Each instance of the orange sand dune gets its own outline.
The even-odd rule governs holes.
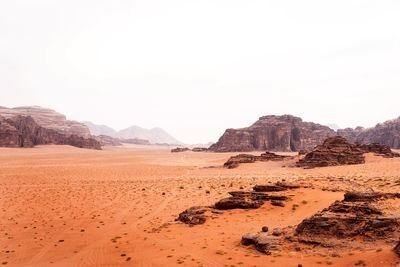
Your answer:
[[[0,262],[8,266],[241,266],[322,266],[352,266],[360,260],[371,266],[396,266],[400,261],[389,245],[382,245],[382,250],[354,250],[337,257],[323,249],[316,247],[313,254],[300,251],[283,251],[278,255],[265,256],[253,248],[240,245],[241,236],[248,232],[259,231],[264,224],[271,228],[295,225],[335,201],[343,198],[343,192],[322,191],[325,186],[332,186],[329,180],[335,178],[345,178],[341,189],[364,186],[383,191],[399,192],[400,178],[400,159],[386,159],[367,154],[367,164],[361,165],[322,168],[309,170],[290,167],[295,161],[245,164],[236,169],[226,169],[219,167],[231,156],[238,153],[170,153],[168,148],[129,145],[122,147],[107,147],[101,151],[81,149],[65,146],[41,146],[30,149],[18,149],[0,148]],[[300,181],[310,183],[315,187],[293,191],[293,199],[286,203],[286,207],[275,207],[267,203],[257,210],[238,210],[226,211],[216,219],[209,219],[205,224],[192,227],[178,223],[159,228],[163,224],[174,220],[181,211],[196,205],[209,205],[227,196],[227,192],[242,189],[250,189],[256,184],[278,181],[284,179],[290,182]],[[293,211],[292,204],[298,204],[299,208]]]

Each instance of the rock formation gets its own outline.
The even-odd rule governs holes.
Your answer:
[[[290,198],[284,195],[268,194],[262,192],[250,191],[234,191],[229,193],[232,197],[225,198],[218,201],[212,206],[195,206],[188,209],[179,214],[178,218],[176,218],[176,221],[180,221],[186,224],[192,225],[201,224],[205,223],[208,217],[212,217],[213,218],[219,214],[221,214],[220,210],[239,209],[256,209],[260,207],[267,201],[275,202],[279,202],[279,206],[284,206],[283,202]],[[298,186],[290,185],[283,183],[277,183],[269,186],[278,186],[283,189],[279,191],[282,191],[298,188]]]
[[[387,158],[400,157],[400,154],[392,151],[389,146],[377,143],[367,144],[360,145],[359,143],[354,144],[364,153],[374,153],[377,155],[383,156],[383,157]]]
[[[199,206],[195,206],[190,208],[179,214],[179,216],[176,220],[192,226],[194,225],[203,224],[206,222],[207,218],[213,215],[219,214],[223,213],[217,211],[211,207]]]
[[[242,152],[259,150],[282,151],[287,151],[310,150],[317,145],[322,143],[327,137],[335,135],[335,131],[326,126],[309,122],[303,122],[301,118],[295,117],[290,115],[276,116],[269,116],[260,117],[259,120],[249,127],[240,129],[227,129],[223,135],[216,144],[212,145],[209,149],[215,152]]]
[[[101,149],[101,146],[99,142],[91,138],[87,139],[76,135],[69,135],[61,134],[55,130],[45,128],[40,126],[29,116],[26,117],[19,115],[9,119],[4,118],[0,116],[0,146],[7,147],[31,147],[42,144],[55,144],[76,146],[82,148]]]
[[[272,192],[285,191],[289,189],[296,189],[300,187],[301,186],[295,185],[290,185],[285,183],[279,182],[278,182],[273,185],[257,185],[253,187],[253,190],[257,192]]]
[[[37,106],[27,106],[23,107],[9,108],[4,107],[0,107],[0,116],[1,116],[7,119],[10,119],[18,115],[25,116],[31,116],[36,123],[44,128],[49,129],[55,130],[59,133],[67,135],[75,135],[80,136],[86,138],[90,138],[90,132],[88,128],[85,124],[75,121],[67,120],[66,116],[48,108],[45,108]]]
[[[257,250],[265,254],[269,255],[273,253],[278,253],[281,251],[281,247],[283,243],[283,242],[282,238],[278,237],[275,236],[270,233],[264,232],[251,232],[253,233],[248,233],[243,235],[242,237],[241,244],[245,246],[253,245],[254,244]]]
[[[309,168],[329,166],[345,165],[360,164],[365,163],[364,153],[373,153],[389,158],[400,157],[400,154],[393,152],[388,146],[375,143],[362,145],[358,143],[354,144],[349,144],[346,139],[340,136],[327,138],[322,145],[317,146],[302,159],[301,159],[296,163],[297,167],[304,167]]]
[[[266,151],[267,152],[263,153],[259,156],[252,155],[248,154],[240,154],[232,157],[228,159],[228,161],[224,163],[224,167],[231,169],[234,168],[238,167],[240,164],[245,163],[253,163],[257,161],[281,161],[285,159],[289,159],[293,157],[288,156],[278,155],[277,154]]]
[[[170,150],[172,151],[170,152],[174,153],[181,152],[190,151],[190,149],[185,147],[178,147]]]
[[[309,250],[314,250],[316,246],[339,249],[358,248],[366,247],[373,248],[380,245],[375,241],[380,240],[388,244],[397,244],[394,248],[395,252],[400,255],[400,242],[398,241],[400,236],[400,219],[398,206],[386,200],[400,198],[400,194],[396,193],[356,192],[349,192],[344,195],[344,200],[335,202],[327,208],[304,220],[295,227],[291,226],[283,228],[275,228],[270,233],[265,225],[260,232],[252,232],[243,235],[241,243],[246,246],[251,245],[255,245],[256,249],[264,254],[279,253],[282,247],[286,245],[286,249],[290,243],[291,247],[300,249],[299,244],[310,244]]]
[[[191,150],[194,152],[207,152],[208,150],[208,148],[202,147],[195,147]]]
[[[337,201],[327,208],[309,218],[302,221],[296,228],[296,235],[300,242],[322,245],[327,247],[332,246],[337,246],[344,242],[340,241],[347,238],[361,237],[365,241],[373,241],[385,239],[387,241],[394,238],[398,239],[400,227],[400,218],[397,213],[392,213],[393,211],[385,209],[382,202],[387,199],[399,198],[400,194],[370,193],[353,192],[345,194],[344,201]]]
[[[365,159],[361,150],[355,145],[349,144],[345,138],[338,136],[334,137],[331,137],[325,140],[323,144],[317,146],[309,153],[302,159],[299,160],[296,165],[299,167],[305,167],[309,168],[329,166],[360,164],[364,163]]]
[[[400,240],[393,249],[393,250],[400,258]]]
[[[385,122],[377,124],[375,127],[367,128],[358,127],[354,129],[349,128],[338,130],[337,134],[344,137],[352,143],[358,142],[362,144],[377,143],[388,145],[390,147],[396,149],[400,149],[400,117],[393,120],[389,120]]]
[[[383,123],[378,124],[374,127],[365,129],[361,127],[334,130],[326,126],[309,122],[303,122],[301,118],[290,115],[277,116],[271,115],[258,118],[260,119],[249,127],[238,129],[227,129],[223,135],[219,138],[218,142],[210,146],[210,150],[216,152],[245,152],[261,150],[280,151],[296,151],[305,150],[309,151],[317,145],[322,143],[327,138],[333,136],[341,136],[347,139],[351,143],[359,143],[364,144],[377,143],[384,144],[395,149],[400,149],[400,117],[396,119],[387,121]]]

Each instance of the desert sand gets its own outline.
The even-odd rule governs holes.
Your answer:
[[[285,250],[278,254],[265,255],[250,247],[241,246],[240,242],[243,234],[260,230],[265,224],[270,228],[296,225],[304,219],[325,208],[335,201],[343,199],[344,190],[366,186],[378,191],[397,192],[400,185],[400,159],[387,159],[368,154],[366,164],[358,165],[305,169],[289,167],[294,162],[261,162],[241,165],[235,169],[227,169],[220,167],[228,158],[238,153],[196,153],[192,152],[170,153],[170,148],[132,145],[120,147],[106,147],[101,151],[49,145],[26,149],[0,148],[0,263],[10,266],[240,266],[351,266],[359,265],[376,266],[397,266],[400,260],[389,245],[384,244],[378,249],[354,249],[344,252],[337,253],[334,248],[326,249],[315,247],[312,252]],[[191,226],[174,222],[180,212],[192,206],[210,205],[227,196],[229,191],[240,190],[250,190],[254,185],[284,180],[295,183],[309,183],[313,187],[297,189],[285,207],[276,207],[268,203],[256,210],[229,210],[202,225]],[[336,192],[326,191],[326,187],[337,188]],[[297,204],[298,208],[292,209],[293,204]],[[340,183],[336,178],[344,178]]]

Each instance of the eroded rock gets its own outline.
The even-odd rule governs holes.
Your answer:
[[[296,231],[299,241],[308,243],[319,244],[323,246],[334,246],[340,243],[338,240],[355,237],[360,237],[365,241],[370,241],[386,239],[395,237],[400,229],[400,218],[399,214],[385,213],[377,201],[395,197],[393,194],[377,193],[367,193],[354,192],[345,194],[345,200],[341,201],[337,201],[322,211],[303,221],[297,226]]]
[[[68,135],[59,133],[55,130],[43,128],[36,123],[32,117],[28,116],[21,116],[19,115],[9,119],[6,119],[0,116],[0,146],[11,147],[33,147],[37,145],[50,144],[69,145],[81,148],[101,149],[100,143],[94,139],[90,138],[86,138],[76,135]]]
[[[207,217],[205,212],[212,211],[212,209],[211,208],[203,206],[195,206],[185,210],[185,211],[179,214],[179,217],[175,220],[191,225],[205,224]]]
[[[215,208],[224,210],[227,209],[238,209],[236,208],[243,209],[254,209],[258,208],[265,203],[262,200],[249,198],[250,197],[228,197],[230,198],[225,198],[215,203]]]
[[[182,152],[188,151],[191,149],[184,147],[176,147],[178,148],[171,149],[172,154],[173,153]]]
[[[326,126],[309,122],[303,122],[301,118],[289,115],[277,116],[261,116],[259,120],[249,127],[238,129],[227,129],[223,135],[219,138],[218,142],[209,148],[213,152],[242,152],[267,150],[274,151],[297,151],[303,149],[310,150],[317,145],[322,143],[327,137],[335,135],[335,131]]]
[[[307,153],[305,157],[297,162],[296,166],[300,167],[311,168],[328,166],[347,165],[360,164],[365,163],[364,153],[375,153],[376,155],[380,155],[387,158],[400,157],[400,154],[393,152],[389,146],[376,143],[370,144],[364,144],[362,145],[358,143],[354,144],[349,144],[345,138],[338,136],[334,137],[331,137],[325,140],[323,144],[315,147],[311,152]]]
[[[253,163],[258,161],[262,162],[267,161],[282,161],[282,160],[291,158],[293,157],[280,155],[266,151],[267,152],[263,153],[259,156],[252,155],[250,154],[240,154],[232,157],[228,159],[228,161],[224,163],[224,167],[229,168],[229,169],[238,167],[240,164],[245,163]]]
[[[191,150],[194,152],[207,152],[208,150],[208,148],[200,147],[195,147]]]
[[[246,246],[254,244],[257,250],[268,255],[282,251],[280,249],[280,248],[283,242],[281,238],[273,236],[271,234],[264,232],[254,232],[252,233],[248,233],[243,235],[242,237],[241,244]]]
[[[284,183],[278,182],[273,185],[257,185],[253,187],[253,190],[257,192],[272,192],[285,191],[289,189],[296,189],[300,187],[301,186],[295,185],[291,185]]]
[[[360,164],[365,163],[365,159],[361,150],[356,146],[348,143],[346,139],[337,135],[336,137],[331,137],[325,140],[323,144],[316,147],[302,159],[301,159],[295,164],[299,167],[303,167],[310,168],[330,166],[345,165]]]

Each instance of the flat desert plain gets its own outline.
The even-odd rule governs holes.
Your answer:
[[[305,249],[284,249],[279,253],[264,255],[251,246],[241,246],[242,234],[258,231],[265,225],[271,229],[278,227],[294,226],[338,200],[343,200],[344,191],[366,186],[378,191],[395,192],[400,189],[400,159],[387,159],[370,154],[366,155],[366,164],[359,165],[305,169],[290,167],[295,161],[283,162],[261,162],[241,165],[235,169],[226,169],[221,166],[229,157],[238,153],[223,153],[193,152],[171,153],[170,148],[131,145],[120,147],[106,147],[100,151],[61,146],[40,146],[29,149],[0,148],[0,262],[6,266],[264,266],[361,266],[397,266],[400,261],[397,255],[392,251],[393,245],[382,244],[378,249],[356,249],[337,251],[333,248],[309,247]],[[228,191],[251,190],[255,184],[265,184],[283,180],[287,182],[312,185],[287,193],[293,195],[284,207],[276,207],[267,202],[260,209],[246,210],[242,209],[228,210],[203,224],[191,227],[185,224],[174,222],[179,213],[192,206],[211,205],[217,201],[228,196]],[[337,188],[332,191],[325,188]]]

